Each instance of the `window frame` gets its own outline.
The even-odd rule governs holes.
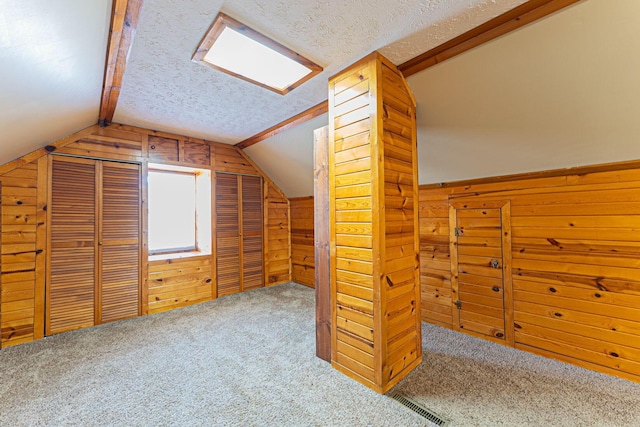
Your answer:
[[[196,49],[192,57],[192,61],[214,69],[282,95],[285,95],[322,72],[323,68],[321,66],[291,49],[233,18],[221,12],[220,12],[215,19],[202,40]],[[214,64],[206,60],[205,57],[225,28],[228,28],[237,32],[307,68],[310,72],[283,89],[277,88],[250,78]]]
[[[152,250],[150,246],[148,251],[149,259],[151,260],[175,257],[176,258],[194,256],[207,255],[211,255],[211,243],[212,239],[211,228],[211,170],[189,167],[174,166],[163,164],[150,164],[148,165],[147,178],[147,184],[149,181],[152,173],[160,173],[174,175],[185,175],[194,177],[194,183],[193,187],[195,199],[194,214],[194,245],[187,247],[179,247],[165,248]],[[149,226],[152,213],[150,207],[150,199],[151,195],[147,189],[147,231],[150,236],[150,231]],[[205,227],[208,222],[209,227]]]

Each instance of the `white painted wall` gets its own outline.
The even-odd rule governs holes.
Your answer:
[[[419,182],[423,184],[636,159],[640,159],[640,0],[584,0],[579,3],[512,33],[408,78],[418,103]]]
[[[313,196],[313,130],[328,125],[328,117],[326,113],[302,124],[249,147],[244,150],[279,188],[290,198],[309,196]]]
[[[555,14],[410,77],[408,81],[418,102],[419,184],[441,182],[629,160],[640,159],[640,0],[585,0]],[[249,148],[247,152],[283,190],[288,197],[313,196],[313,129],[326,125],[328,119],[325,115]]]
[[[0,165],[5,163],[63,137],[97,123],[104,72],[112,0],[22,0],[18,1],[0,0]]]

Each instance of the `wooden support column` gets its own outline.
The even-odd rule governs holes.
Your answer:
[[[331,300],[329,248],[330,241],[329,228],[329,192],[328,155],[329,149],[328,126],[314,130],[314,232],[315,254],[315,281],[316,303],[316,356],[328,362],[331,362]]]
[[[2,347],[2,310],[0,309],[0,350]],[[1,309],[2,305],[2,276],[0,273],[0,307]],[[0,219],[2,216],[2,210],[3,212],[2,206],[1,197],[0,197]],[[3,194],[2,191],[2,181],[0,181],[0,196]],[[1,236],[2,225],[2,221],[0,221],[0,234]],[[0,272],[1,270],[2,264],[1,257],[0,258]]]
[[[329,200],[331,309],[331,350],[332,366],[352,378],[380,393],[388,391],[422,361],[419,272],[419,254],[415,101],[402,74],[384,57],[374,52],[329,80]]]

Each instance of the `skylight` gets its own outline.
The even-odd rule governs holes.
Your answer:
[[[289,92],[322,71],[321,67],[293,51],[224,14],[220,13],[214,22],[193,56],[193,60],[246,81],[250,82],[283,95]]]

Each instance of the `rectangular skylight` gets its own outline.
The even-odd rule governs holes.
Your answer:
[[[321,67],[284,46],[231,18],[221,12],[212,25],[192,59],[218,70],[284,95],[322,71]]]

